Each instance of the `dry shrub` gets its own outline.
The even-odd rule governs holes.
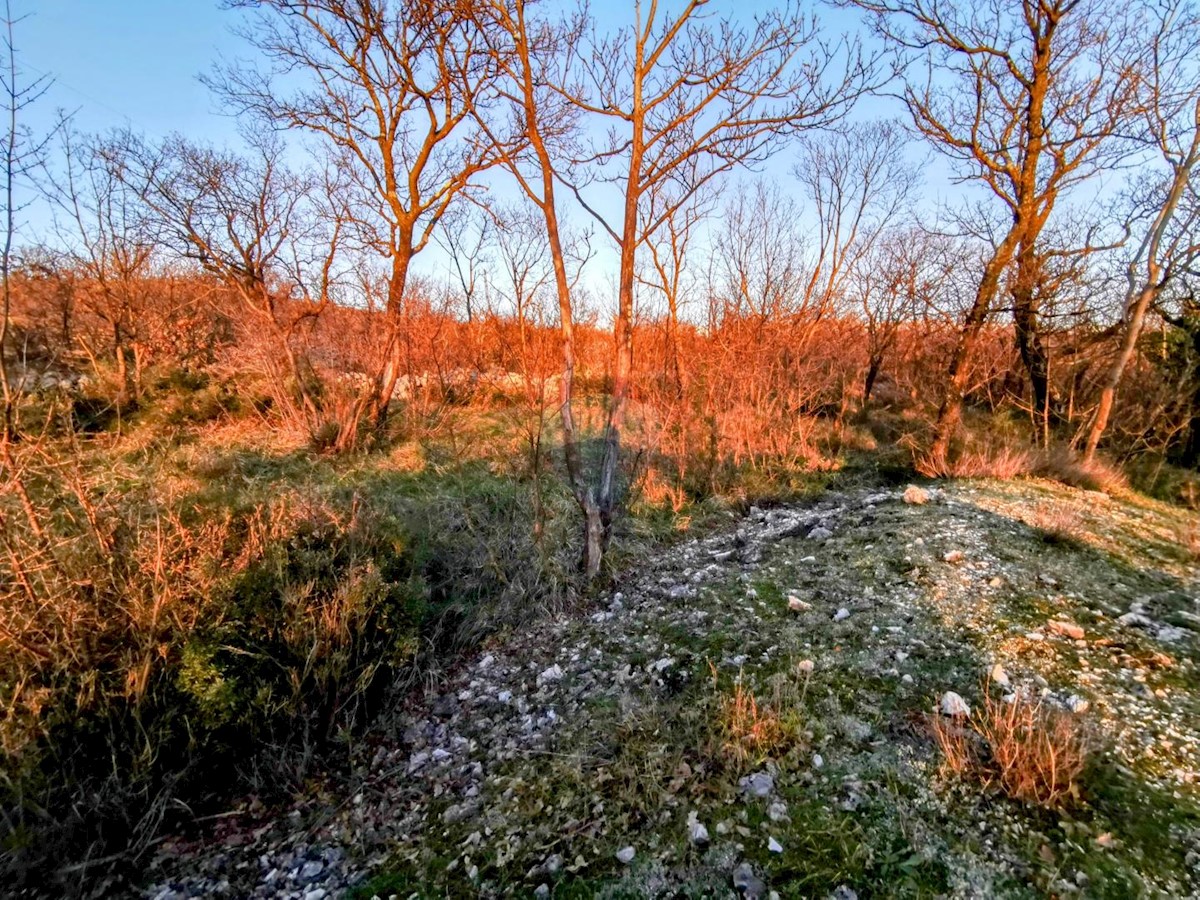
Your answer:
[[[484,631],[509,625],[561,600],[578,546],[564,530],[571,522],[566,491],[546,492],[544,540],[530,542],[535,512],[526,485],[490,475],[482,464],[416,483],[406,476],[379,472],[357,492],[340,484],[276,481],[252,491],[246,472],[278,466],[280,458],[249,453],[196,457],[213,482],[161,472],[156,487],[131,487],[130,472],[84,467],[24,444],[0,473],[0,843],[0,881],[48,885],[63,862],[133,856],[151,846],[171,810],[203,811],[233,791],[293,787],[322,748],[364,723],[392,688]]]
[[[739,768],[752,761],[758,761],[785,750],[796,742],[801,730],[801,712],[811,671],[798,666],[794,672],[778,672],[769,679],[770,698],[762,701],[747,684],[741,672],[728,693],[719,691],[717,668],[710,663],[714,687],[718,692],[718,733],[721,743],[721,754]]]
[[[918,457],[915,463],[916,470],[927,477],[979,478],[992,478],[1006,480],[1030,474],[1035,467],[1035,454],[1029,448],[1016,448],[1006,445],[977,447],[965,450],[952,460],[926,452]]]
[[[1089,759],[1091,746],[1080,720],[1074,715],[1019,696],[1008,702],[986,693],[981,704],[968,719],[959,720],[939,715],[933,717],[931,725],[935,740],[941,750],[944,769],[960,777],[974,777],[986,786],[995,785],[1008,796],[1019,801],[1049,808],[1060,808],[1078,797],[1080,777]]]
[[[1005,480],[1029,476],[1043,477],[1072,487],[1118,495],[1128,489],[1128,481],[1119,469],[1099,459],[1086,461],[1061,444],[1044,451],[1027,446],[1014,446],[1006,440],[990,442],[981,437],[968,440],[966,446],[953,457],[937,456],[928,451],[915,453],[914,468],[925,477],[990,478]]]
[[[638,498],[653,507],[668,507],[675,513],[680,513],[687,503],[687,494],[668,474],[663,472],[656,466],[652,464],[647,467],[636,485]]]
[[[722,733],[724,737],[723,749],[726,755],[740,765],[752,759],[759,759],[769,756],[784,743],[788,732],[778,711],[769,704],[759,702],[754,693],[740,682],[735,685],[732,693],[722,698],[720,713]]]
[[[1087,461],[1064,446],[1059,445],[1051,448],[1040,455],[1034,474],[1078,488],[1112,494],[1118,494],[1128,489],[1128,481],[1118,469],[1097,458]]]
[[[1177,529],[1177,539],[1187,559],[1192,562],[1200,562],[1200,522],[1191,520]]]
[[[427,573],[453,571],[460,548],[446,532],[415,532],[419,519],[377,497],[370,508],[356,496],[285,485],[260,502],[244,495],[228,473],[205,508],[169,493],[167,478],[157,488],[131,487],[126,471],[89,471],[30,445],[5,450],[0,492],[0,836],[5,847],[0,876],[42,884],[62,862],[140,851],[150,845],[170,808],[201,807],[228,791],[254,786],[259,778],[283,786],[300,775],[318,747],[363,722],[397,673],[407,672],[421,644],[435,591]],[[460,566],[479,570],[479,560],[463,558]],[[217,474],[236,469],[212,463]]]
[[[1037,503],[1029,516],[1029,524],[1036,529],[1046,543],[1076,546],[1084,543],[1088,532],[1086,521],[1081,512],[1071,503],[1063,501]]]

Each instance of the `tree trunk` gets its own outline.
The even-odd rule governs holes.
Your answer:
[[[606,426],[603,458],[601,466],[598,499],[603,530],[603,546],[607,550],[617,498],[616,477],[619,459],[620,445],[633,366],[633,311],[638,204],[641,192],[640,177],[642,162],[641,104],[640,85],[635,74],[635,125],[626,187],[618,288],[618,313],[614,328],[614,358],[612,394]]]
[[[1051,390],[1049,372],[1049,355],[1041,333],[1038,311],[1037,285],[1039,273],[1039,265],[1032,244],[1023,243],[1016,255],[1017,270],[1012,289],[1015,343],[1030,382],[1034,419],[1042,433],[1043,443],[1048,442],[1048,427],[1060,422],[1061,418]]]
[[[968,313],[951,358],[945,395],[938,416],[930,455],[936,461],[945,461],[950,443],[961,420],[963,402],[970,363],[989,315],[1004,270],[1011,260],[1017,240],[1018,232],[1015,223],[986,265],[971,308]]]
[[[395,392],[402,366],[402,317],[409,264],[411,260],[411,231],[400,235],[400,247],[392,256],[392,270],[388,285],[388,293],[385,315],[387,333],[381,370],[374,380],[373,389],[365,398],[365,413],[374,431],[381,434],[386,424],[391,400]]]
[[[1116,392],[1125,369],[1131,359],[1144,326],[1145,314],[1161,289],[1163,281],[1163,264],[1159,258],[1160,248],[1181,199],[1191,179],[1193,170],[1200,160],[1200,100],[1196,101],[1194,116],[1194,128],[1188,153],[1174,164],[1172,183],[1165,199],[1144,239],[1142,250],[1146,266],[1145,279],[1134,301],[1132,297],[1137,278],[1133,261],[1127,271],[1128,297],[1124,318],[1125,329],[1119,353],[1108,373],[1101,394],[1095,418],[1089,431],[1084,456],[1088,462],[1094,458],[1099,442],[1108,423]],[[1197,421],[1194,417],[1189,431],[1188,454],[1194,460],[1200,435],[1197,431]]]
[[[1130,311],[1118,355],[1106,375],[1095,416],[1090,428],[1085,446],[1084,459],[1089,462],[1094,459],[1100,440],[1107,426],[1115,399],[1115,395],[1124,371],[1133,355],[1144,324],[1144,315],[1157,292],[1154,286],[1148,284],[1143,287]]]
[[[868,367],[865,378],[863,399],[862,404],[863,409],[866,409],[870,401],[871,395],[882,365],[882,355],[878,354],[872,354],[870,358]]]

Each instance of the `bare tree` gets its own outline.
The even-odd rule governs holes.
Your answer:
[[[699,267],[693,266],[696,239],[702,225],[710,218],[716,206],[718,195],[712,183],[698,191],[690,191],[693,179],[690,166],[681,173],[680,184],[675,184],[675,180],[656,186],[643,206],[643,231],[647,233],[646,246],[649,256],[648,273],[639,278],[640,282],[661,294],[667,305],[667,316],[664,337],[664,374],[674,392],[681,397],[685,389],[685,376],[680,345],[680,308],[684,305],[689,288],[694,288],[700,279],[688,272],[695,272]],[[692,194],[685,203],[678,203],[676,197],[682,190]],[[657,232],[648,232],[645,226],[650,222],[659,222]],[[664,220],[659,213],[664,207],[674,211]]]
[[[68,215],[71,233],[64,238],[73,264],[83,277],[81,304],[105,326],[122,395],[139,394],[149,314],[147,290],[156,251],[145,204],[109,163],[102,143],[89,142],[65,125],[62,129],[62,171],[51,176],[49,193],[57,205]],[[102,348],[90,346],[85,335],[79,335],[85,350],[94,363]]]
[[[403,366],[403,307],[412,259],[429,245],[440,219],[481,170],[496,161],[485,142],[478,141],[474,113],[485,107],[498,64],[493,46],[486,44],[471,5],[455,0],[227,0],[228,6],[258,13],[242,34],[266,58],[266,69],[228,67],[208,82],[238,112],[255,115],[279,127],[307,132],[328,150],[351,179],[346,189],[351,199],[351,224],[361,245],[384,259],[388,268],[381,366],[361,400],[362,411],[377,427],[382,425]]]
[[[1125,274],[1126,289],[1119,323],[1120,339],[1118,352],[1106,374],[1097,407],[1085,442],[1085,459],[1093,459],[1108,422],[1118,386],[1140,338],[1147,312],[1167,285],[1200,258],[1200,187],[1197,183],[1200,166],[1200,18],[1194,5],[1173,0],[1162,7],[1144,58],[1148,64],[1139,84],[1139,112],[1144,121],[1144,138],[1165,167],[1165,177],[1149,179],[1138,187],[1147,187],[1137,211],[1145,216],[1142,236],[1128,262]]]
[[[632,328],[637,249],[704,185],[729,168],[767,158],[783,136],[837,120],[870,84],[875,68],[853,43],[825,44],[814,20],[789,7],[766,13],[748,29],[729,19],[711,20],[702,14],[703,0],[690,0],[674,15],[663,12],[656,1],[635,4],[632,24],[607,36],[596,35],[594,23],[584,19],[556,32],[528,19],[524,0],[497,0],[492,8],[516,50],[508,95],[516,109],[518,147],[527,141],[528,154],[510,150],[506,155],[522,186],[546,216],[553,254],[560,254],[554,188],[560,178],[614,242],[619,258],[613,380],[601,463],[592,483],[584,477],[570,414],[570,377],[564,377],[564,434],[572,480],[585,517],[585,572],[594,577],[609,537],[618,500],[616,473],[633,361]],[[554,156],[580,115],[596,121],[594,131],[607,126],[607,134],[569,154]],[[678,186],[691,166],[691,178],[654,220],[643,215],[643,204],[656,188],[673,181]],[[564,272],[557,280],[564,331],[565,371],[573,369],[570,294]],[[603,212],[605,199],[614,201],[620,213],[614,217]]]
[[[829,312],[807,289],[811,282],[814,259],[811,236],[804,224],[803,207],[776,183],[757,180],[752,186],[734,192],[725,205],[721,217],[722,225],[713,234],[709,273],[709,325],[713,330],[733,321],[749,323],[759,334],[770,321],[817,321]]]
[[[549,251],[542,237],[544,226],[540,212],[523,203],[501,207],[496,210],[496,240],[498,261],[501,268],[503,291],[511,302],[518,330],[519,356],[523,363],[528,358],[530,317],[533,306],[542,292],[552,282],[553,274]],[[528,378],[529,372],[522,372]]]
[[[868,405],[886,359],[893,349],[904,325],[914,323],[932,310],[956,263],[962,263],[953,252],[953,245],[915,226],[901,226],[881,236],[870,251],[857,259],[852,278],[867,337],[867,369],[864,377],[862,406]]]
[[[848,0],[871,15],[877,31],[916,66],[900,93],[917,132],[958,167],[957,178],[982,185],[1003,205],[1008,221],[987,259],[953,354],[931,452],[934,458],[944,457],[960,418],[970,358],[991,313],[1006,270],[1014,262],[1016,270],[1010,281],[1018,349],[1029,375],[1036,409],[1047,415],[1051,405],[1045,348],[1041,340],[1037,299],[1040,236],[1061,196],[1111,163],[1117,148],[1112,138],[1128,115],[1135,77],[1129,58],[1129,20],[1112,0],[1034,0],[981,6],[956,0]]]
[[[0,389],[3,393],[3,414],[0,423],[0,444],[5,445],[17,436],[16,409],[20,389],[14,384],[8,358],[11,329],[11,279],[14,244],[18,226],[17,217],[21,209],[17,194],[19,184],[41,165],[50,134],[36,138],[21,120],[23,113],[45,95],[53,81],[46,75],[26,81],[18,63],[14,31],[21,18],[14,16],[10,0],[5,0],[3,20],[0,25],[3,30],[4,56],[0,63],[0,93],[4,119],[3,148],[0,160],[4,209],[3,234],[0,253]]]
[[[572,103],[609,130],[593,142],[569,172],[575,197],[613,240],[619,255],[613,381],[596,494],[607,544],[618,502],[617,468],[633,365],[634,290],[637,252],[649,237],[706,183],[732,168],[764,160],[777,148],[781,138],[836,122],[872,83],[875,66],[851,40],[831,44],[823,40],[816,20],[790,5],[767,11],[746,27],[731,18],[711,19],[704,14],[705,0],[689,0],[674,14],[661,10],[656,0],[634,3],[632,23],[606,36],[594,36],[574,60],[578,83],[562,86]],[[673,180],[693,166],[688,184],[654,221],[639,215],[644,201],[658,186]],[[607,214],[592,187],[608,188],[619,215]]]
[[[814,253],[805,290],[808,305],[826,309],[841,299],[845,283],[859,261],[871,253],[883,233],[909,212],[913,192],[920,181],[920,170],[905,158],[905,138],[898,125],[885,120],[860,123],[847,123],[831,133],[804,136],[793,174],[806,190],[814,222]]]
[[[473,324],[475,317],[475,299],[480,287],[481,276],[485,268],[488,246],[492,239],[492,227],[494,216],[486,209],[469,205],[462,205],[447,211],[436,233],[436,239],[448,254],[456,277],[462,290],[467,324]]]
[[[566,242],[557,199],[559,159],[571,146],[578,122],[578,111],[552,85],[566,83],[564,67],[570,49],[581,37],[583,18],[559,23],[529,19],[527,0],[488,0],[487,11],[499,27],[496,54],[504,76],[498,91],[509,107],[511,122],[505,132],[481,118],[479,122],[524,194],[543,215],[557,298],[562,356],[559,407],[565,465],[571,489],[584,518],[584,549],[582,567],[589,579],[599,574],[603,551],[600,511],[595,491],[586,478],[573,407],[576,358],[575,313],[572,284],[567,268]]]
[[[328,306],[336,277],[335,265],[344,218],[313,207],[321,195],[337,195],[337,189],[321,191],[311,177],[291,171],[282,163],[283,146],[273,134],[251,140],[253,157],[209,149],[175,137],[155,147],[128,133],[115,136],[102,151],[115,177],[135,189],[159,222],[159,238],[233,287],[252,319],[252,333],[263,328],[286,365],[284,373],[271,373],[277,401],[315,434],[326,426],[325,417],[319,405],[313,368],[302,348],[302,330]],[[335,445],[352,444],[358,414],[341,423]],[[269,369],[274,364],[269,355],[265,361]]]

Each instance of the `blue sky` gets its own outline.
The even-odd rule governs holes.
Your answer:
[[[237,140],[235,120],[221,113],[197,75],[209,71],[218,59],[249,55],[250,49],[230,31],[240,14],[221,9],[218,0],[12,0],[14,14],[27,16],[17,24],[16,45],[28,77],[48,73],[56,80],[50,91],[24,118],[36,134],[51,128],[60,110],[71,112],[74,125],[81,132],[99,132],[126,126],[154,138],[174,132],[214,145]],[[44,203],[32,205],[23,212],[22,236],[26,242],[51,236],[51,213]],[[631,0],[598,0],[592,5],[603,27],[615,25],[632,12]],[[417,266],[429,274],[449,273],[449,263],[433,246]],[[821,15],[830,33],[854,27],[849,13],[825,9]],[[772,178],[786,179],[793,156],[786,151],[768,167]],[[869,99],[855,115],[866,117],[888,113],[890,105]],[[769,4],[770,0],[740,0],[732,6],[744,12]],[[928,184],[927,199],[939,192]],[[605,282],[604,276],[598,272],[597,288]]]
[[[233,14],[221,11],[215,2],[199,0],[14,0],[14,9],[31,14],[17,25],[16,40],[19,54],[32,73],[50,72],[57,83],[27,119],[34,128],[49,124],[57,108],[74,111],[77,126],[88,132],[127,125],[154,135],[177,131],[216,138],[232,133],[232,122],[216,113],[207,91],[195,76],[208,69],[220,53],[236,53],[238,42],[228,31]]]
[[[83,132],[101,132],[124,126],[156,138],[176,131],[213,145],[237,140],[235,121],[221,113],[197,75],[209,71],[218,59],[250,54],[247,44],[230,32],[240,14],[221,9],[218,0],[12,0],[15,15],[27,16],[17,24],[16,45],[28,77],[49,73],[56,80],[50,91],[24,118],[36,134],[51,128],[61,110],[71,113],[74,127]],[[634,5],[627,0],[600,0],[592,7],[603,28],[630,16]],[[49,209],[35,204],[24,211],[24,235],[33,240],[46,236],[51,226]],[[845,12],[828,10],[822,13],[831,32],[852,25]],[[742,11],[769,5],[769,0],[741,0],[735,7]],[[778,163],[779,174],[786,174],[789,158]],[[437,268],[437,263],[429,258],[419,268]]]

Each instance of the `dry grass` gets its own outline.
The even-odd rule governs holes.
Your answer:
[[[1200,562],[1200,522],[1191,519],[1185,524],[1181,525],[1177,530],[1177,540],[1187,560],[1194,563]]]
[[[1076,546],[1084,544],[1089,533],[1085,517],[1072,503],[1064,501],[1040,502],[1030,512],[1028,523],[1036,529],[1046,543],[1059,545]]]
[[[793,671],[777,673],[768,680],[769,699],[761,700],[747,685],[741,672],[729,692],[721,692],[718,685],[719,673],[710,662],[714,687],[718,691],[717,724],[721,755],[739,768],[751,762],[759,761],[785,751],[798,741],[802,723],[802,710],[812,670],[811,664],[799,663]]]
[[[932,717],[931,728],[942,755],[944,770],[957,776],[976,778],[985,786],[995,785],[1008,796],[1019,801],[1049,808],[1062,807],[1078,797],[1080,778],[1092,749],[1078,716],[1020,697],[1007,701],[985,694],[983,701],[970,718],[960,721],[940,715]]]
[[[780,713],[769,704],[759,702],[756,696],[740,681],[731,693],[723,698],[720,709],[721,731],[724,737],[723,748],[726,755],[741,764],[751,759],[768,757],[785,742],[787,732]]]
[[[169,809],[201,809],[232,789],[289,788],[334,736],[354,734],[389,691],[486,629],[503,627],[562,600],[576,550],[564,491],[545,491],[545,541],[531,545],[535,511],[528,487],[475,464],[421,473],[384,456],[334,465],[302,452],[276,453],[206,442],[199,446],[142,448],[143,434],[77,445],[28,442],[4,448],[0,466],[0,843],[0,878],[47,883],[61,864],[137,852],[152,843]]]
[[[1002,445],[993,447],[986,447],[965,451],[949,464],[926,457],[918,466],[918,471],[925,475],[927,470],[937,473],[937,477],[972,478],[991,478],[1007,480],[1030,474],[1033,467],[1034,453],[1027,448],[1018,448]]]
[[[1042,451],[1028,445],[1015,446],[1006,439],[992,441],[982,437],[969,440],[966,447],[953,457],[935,456],[927,451],[915,454],[914,466],[919,473],[928,477],[973,478],[992,478],[1002,480],[1034,476],[1046,478],[1072,487],[1117,495],[1129,490],[1128,480],[1119,469],[1099,459],[1086,462],[1066,446],[1058,445]]]
[[[1129,490],[1128,480],[1119,469],[1098,458],[1087,462],[1065,446],[1058,445],[1040,454],[1033,474],[1086,490],[1098,491],[1111,495],[1119,495]]]

